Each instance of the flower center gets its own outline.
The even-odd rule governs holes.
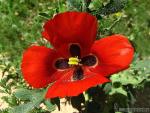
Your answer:
[[[78,65],[80,61],[81,60],[77,57],[70,57],[68,63],[70,65]]]
[[[56,69],[65,69],[74,67],[76,68],[78,66],[93,66],[97,63],[97,59],[95,55],[90,54],[86,56],[82,57],[81,54],[81,49],[79,45],[80,44],[71,44],[69,49],[70,55],[70,57],[68,58],[60,58],[56,60],[54,66],[55,64]],[[77,68],[77,70],[79,69],[80,71],[80,68]]]

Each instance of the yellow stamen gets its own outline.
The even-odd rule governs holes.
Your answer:
[[[78,65],[80,61],[81,60],[77,58],[79,57],[70,57],[68,63],[70,65]]]

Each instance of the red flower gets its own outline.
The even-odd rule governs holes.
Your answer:
[[[53,82],[55,83],[47,90],[46,98],[62,97],[69,96],[75,96],[81,93],[91,87],[103,83],[108,82],[107,76],[125,69],[128,68],[133,58],[134,50],[132,46],[126,37],[121,35],[114,35],[95,41],[97,29],[97,21],[95,17],[87,13],[79,12],[66,12],[57,15],[52,19],[47,22],[44,26],[44,32],[42,33],[45,38],[52,44],[54,48],[52,49],[42,46],[33,46],[28,48],[24,53],[21,67],[24,78],[29,84],[35,88],[40,88],[44,87]]]

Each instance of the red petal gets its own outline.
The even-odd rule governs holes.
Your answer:
[[[22,62],[21,68],[23,75],[24,79],[32,86],[36,88],[39,88],[44,87],[49,84],[49,83],[54,81],[56,78],[54,79],[52,75],[56,70],[54,69],[53,64],[54,59],[55,61],[56,56],[56,52],[51,49],[41,46],[33,46],[29,48],[24,52]]]
[[[107,76],[114,73],[118,72],[125,69],[129,67],[129,65],[132,61],[134,53],[134,49],[131,44],[125,36],[119,35],[114,35],[104,38],[101,39],[95,42],[92,48],[91,52],[97,56],[99,61],[98,65],[93,68],[92,67],[92,71],[100,73],[106,76]]]
[[[60,97],[62,98],[68,96],[76,96],[78,95],[89,88],[97,85],[100,84],[107,82],[108,82],[110,81],[106,78],[98,74],[91,72],[87,69],[84,69],[84,73],[85,77],[83,80],[72,81],[71,79],[73,72],[73,70],[68,70],[64,72],[60,73],[63,74],[63,78],[62,78],[55,83],[49,88],[45,97],[46,98],[51,98]]]
[[[97,21],[95,17],[87,13],[83,12],[66,12],[57,15],[52,19],[47,22],[44,26],[45,29],[43,35],[46,39],[50,41],[53,46],[57,49],[63,47],[61,46],[67,44],[72,43],[79,43],[81,47],[83,50],[84,52],[84,49],[90,48],[94,41],[96,37],[97,27]]]

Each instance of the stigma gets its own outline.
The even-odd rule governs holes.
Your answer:
[[[80,59],[77,57],[70,57],[68,63],[70,65],[79,65]]]

